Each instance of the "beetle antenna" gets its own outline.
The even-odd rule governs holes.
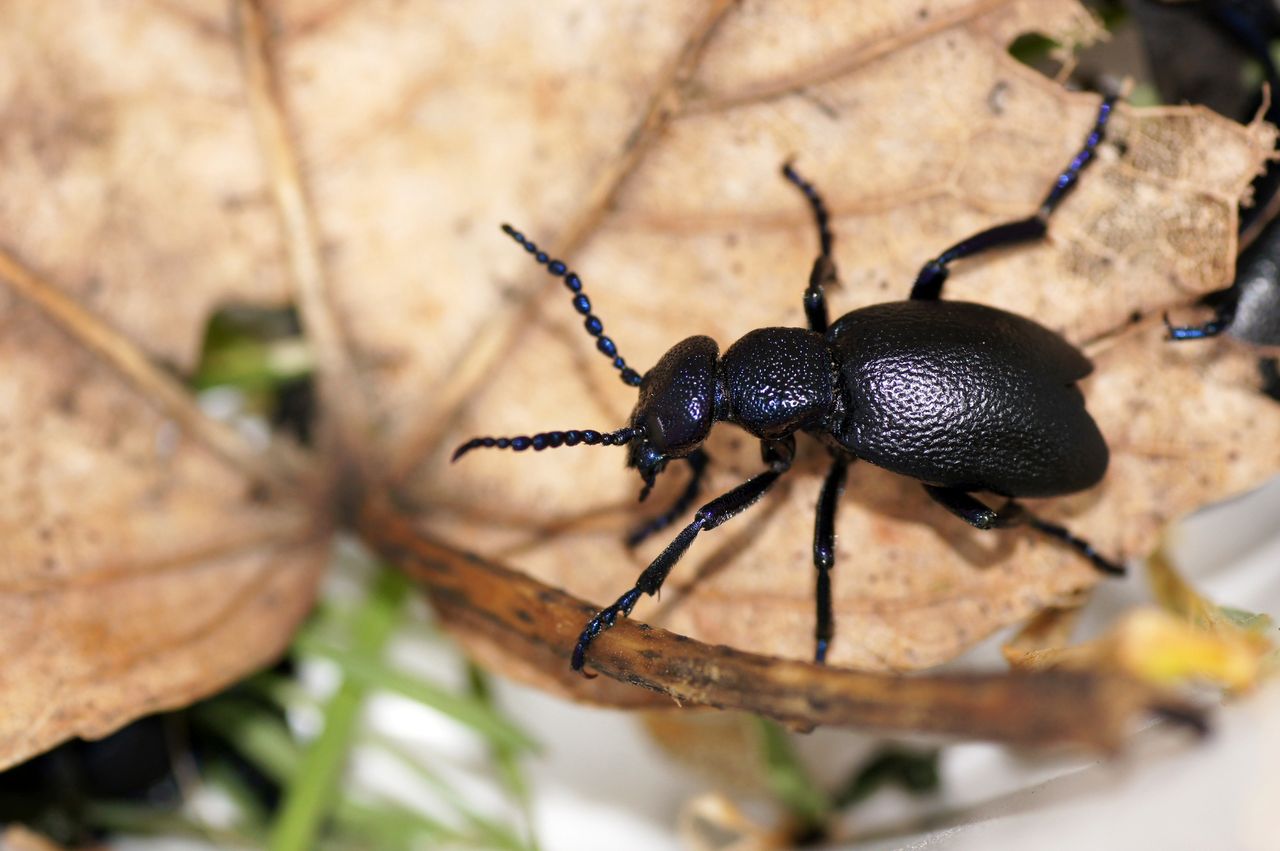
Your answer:
[[[626,444],[638,435],[640,430],[627,427],[611,432],[603,432],[592,430],[573,430],[538,433],[531,436],[497,437],[486,436],[474,438],[460,445],[454,452],[451,460],[455,462],[463,455],[476,448],[487,448],[510,449],[517,452],[532,448],[535,452],[562,446],[591,445],[622,446]]]
[[[537,245],[511,226],[504,223],[501,229],[530,253],[539,264],[546,266],[550,273],[562,278],[565,285],[573,295],[572,303],[576,311],[586,317],[584,323],[586,331],[596,339],[596,348],[612,361],[612,365],[620,372],[622,381],[629,386],[638,386],[642,380],[640,374],[626,364],[625,360],[618,354],[616,345],[610,337],[603,335],[603,326],[601,320],[591,312],[591,303],[586,294],[582,292],[582,281],[576,273],[568,269],[565,263],[557,259],[551,259],[547,253],[538,249]]]

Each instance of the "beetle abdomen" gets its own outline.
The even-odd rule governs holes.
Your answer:
[[[847,415],[834,437],[858,457],[895,472],[933,484],[970,490],[988,490],[1005,496],[1042,497],[1078,491],[1097,483],[1105,473],[1109,451],[1075,384],[1093,369],[1087,358],[1059,335],[1024,317],[982,305],[950,301],[903,301],[876,305],[846,314],[826,334],[837,355]]]

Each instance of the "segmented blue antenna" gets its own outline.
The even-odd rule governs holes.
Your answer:
[[[627,427],[611,432],[603,432],[592,430],[575,430],[555,431],[511,437],[476,437],[457,447],[452,457],[452,461],[456,461],[465,454],[477,448],[488,448],[509,449],[517,452],[532,449],[536,451],[563,446],[590,445],[621,446],[631,441],[638,432],[634,429]]]
[[[610,337],[604,335],[602,321],[591,312],[591,303],[586,294],[582,292],[582,281],[576,273],[568,269],[563,261],[550,259],[548,254],[538,249],[537,245],[507,223],[501,229],[528,251],[538,263],[545,266],[551,274],[561,277],[565,285],[573,295],[572,302],[575,310],[585,317],[584,326],[587,332],[596,339],[596,348],[611,360],[613,366],[620,372],[622,381],[629,386],[638,386],[641,382],[641,375],[628,366],[623,358],[618,354],[616,345]]]

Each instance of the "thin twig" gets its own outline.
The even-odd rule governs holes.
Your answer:
[[[1101,672],[1053,671],[1031,674],[901,676],[860,672],[759,655],[706,644],[624,618],[591,645],[588,666],[609,678],[663,694],[681,706],[698,705],[745,710],[797,726],[832,725],[877,730],[925,732],[1038,746],[1071,744],[1108,752],[1120,746],[1135,715],[1152,711],[1196,725],[1200,714],[1180,701],[1128,677]],[[593,606],[520,573],[441,543],[421,534],[390,505],[369,504],[358,524],[367,542],[424,588],[442,619],[473,642],[518,661],[517,670],[546,687],[553,684],[581,699],[605,699],[607,694],[569,670],[568,659],[582,627],[595,612]],[[623,694],[623,703],[641,703]]]

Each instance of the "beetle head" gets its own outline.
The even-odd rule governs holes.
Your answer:
[[[702,444],[716,419],[718,346],[710,337],[694,336],[681,341],[666,353],[644,376],[641,383],[639,400],[631,416],[630,425],[636,435],[628,449],[628,466],[637,469],[645,483],[640,499],[647,496],[656,478],[670,459],[684,457]]]

